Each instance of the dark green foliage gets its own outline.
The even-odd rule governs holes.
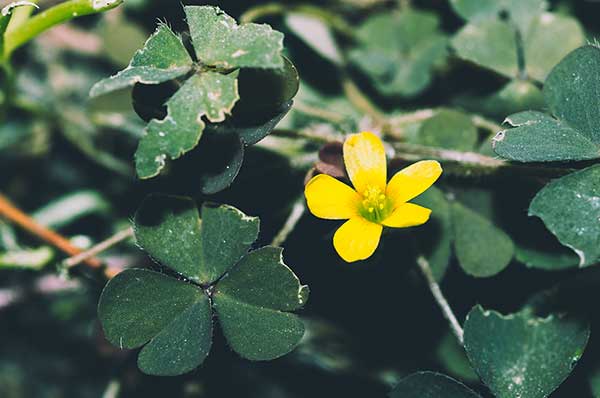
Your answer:
[[[493,311],[487,311],[477,305],[471,310],[465,322],[465,349],[474,368],[496,397],[505,398],[519,396],[525,398],[541,398],[549,396],[564,380],[571,372],[574,366],[581,356],[589,338],[590,330],[587,324],[560,316],[551,316],[547,318],[538,318],[526,311],[506,316]]]
[[[137,348],[147,343],[139,354],[138,365],[144,373],[156,375],[177,375],[188,372],[202,363],[210,350],[212,334],[213,305],[227,341],[235,352],[250,360],[270,360],[286,354],[296,346],[304,333],[304,323],[295,315],[288,312],[301,308],[308,298],[308,290],[282,261],[282,248],[267,247],[247,253],[258,234],[259,225],[257,218],[247,216],[233,207],[205,204],[199,216],[195,203],[189,198],[153,195],[144,201],[134,220],[134,226],[137,243],[154,259],[187,279],[181,280],[165,274],[139,269],[131,269],[123,272],[108,283],[103,292],[98,307],[98,313],[108,340],[121,348]]]

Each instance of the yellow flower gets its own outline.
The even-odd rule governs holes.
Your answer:
[[[348,219],[336,232],[333,239],[334,246],[339,255],[348,263],[368,258],[373,254],[379,243],[383,226],[398,228],[410,227],[423,224],[428,221],[431,210],[408,202],[428,189],[443,172],[439,162],[430,160],[417,162],[396,173],[387,184],[387,169],[385,152],[383,142],[370,131],[348,136],[343,146],[344,163],[354,189],[329,175],[321,174],[312,178],[305,187],[305,195],[308,207],[313,214],[319,218],[337,220]]]

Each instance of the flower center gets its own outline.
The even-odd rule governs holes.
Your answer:
[[[391,201],[379,187],[374,187],[370,186],[362,193],[363,199],[359,212],[364,218],[372,222],[379,223],[383,221],[393,211],[393,206]]]

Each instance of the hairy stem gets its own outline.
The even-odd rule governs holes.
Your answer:
[[[548,178],[553,178],[568,174],[576,170],[571,168],[549,167],[544,165],[515,163],[473,152],[466,152],[442,148],[431,147],[423,145],[392,141],[391,145],[395,150],[394,159],[402,161],[411,162],[422,160],[437,160],[445,165],[452,166],[447,171],[460,176],[468,177],[473,176],[478,177],[484,174],[505,173],[518,173],[523,175]],[[322,134],[317,130],[295,130],[275,129],[272,134],[284,137],[302,139],[306,139],[321,144],[340,141],[340,139],[329,134]]]
[[[69,258],[64,261],[64,265],[68,268],[73,267],[89,259],[94,257],[102,252],[123,241],[133,237],[134,234],[133,227],[128,228],[118,232],[112,236],[105,240],[95,245],[91,248],[87,250]]]
[[[411,161],[416,161],[426,159],[430,159],[437,160],[443,163],[452,163],[465,169],[463,170],[456,170],[458,174],[468,176],[472,174],[477,175],[488,173],[493,173],[502,171],[521,172],[525,175],[532,175],[542,177],[556,177],[568,174],[576,170],[569,168],[563,168],[514,163],[474,152],[464,152],[455,150],[398,142],[394,142],[392,145],[396,151],[395,158],[400,160]]]
[[[427,108],[388,118],[389,130],[386,132],[389,137],[396,139],[404,139],[404,132],[405,126],[422,122],[434,116],[439,111],[434,108]],[[478,115],[471,115],[471,122],[478,128],[486,130],[494,134],[503,129],[501,125],[495,122]]]
[[[456,337],[461,346],[462,346],[464,342],[462,325],[461,326],[448,302],[444,296],[439,285],[436,281],[434,277],[429,263],[425,257],[419,256],[417,259],[417,263],[427,282],[429,288],[434,298],[438,304],[444,316],[448,321],[451,329]]]
[[[360,89],[351,79],[345,77],[342,81],[342,86],[344,93],[350,102],[359,110],[371,117],[373,121],[382,126],[387,126],[388,122],[385,116]]]
[[[280,230],[272,240],[271,245],[275,246],[279,246],[286,241],[291,232],[292,232],[302,217],[306,210],[303,196],[295,202],[289,215],[284,224]]]
[[[0,194],[0,215],[10,221],[19,226],[33,235],[52,245],[70,256],[74,256],[80,254],[81,250],[72,244],[68,239],[38,223],[29,216],[12,204],[4,195]],[[85,260],[87,265],[96,268],[102,267],[102,263],[96,258],[91,257]]]
[[[93,14],[109,10],[116,7],[121,4],[124,0],[68,0],[39,13],[34,16],[12,30],[6,32],[5,37],[4,59],[8,59],[14,50],[18,48],[48,29],[52,27],[77,17]]]

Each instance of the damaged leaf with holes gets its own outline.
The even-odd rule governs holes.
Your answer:
[[[213,331],[213,319],[217,320],[230,347],[241,356],[250,360],[271,360],[286,354],[295,348],[304,334],[304,322],[292,312],[302,307],[308,299],[308,287],[301,284],[290,268],[283,263],[282,248],[268,246],[249,251],[259,232],[259,220],[227,205],[204,204],[199,211],[194,201],[184,197],[153,195],[145,200],[135,216],[134,227],[137,242],[161,267],[156,270],[130,268],[116,276],[105,287],[98,306],[98,313],[107,339],[117,347],[130,349],[142,347],[138,357],[138,367],[145,373],[153,375],[178,375],[191,371],[202,363],[210,351]]]
[[[206,141],[216,142],[220,139],[202,140],[203,135],[223,134],[233,136],[235,140],[227,140],[226,151],[240,153],[223,166],[219,165],[216,172],[210,166],[199,170],[201,190],[205,193],[213,193],[227,187],[237,175],[243,155],[242,146],[254,143],[268,134],[288,111],[293,97],[297,90],[297,73],[293,65],[288,66],[282,55],[283,45],[283,34],[274,30],[269,25],[249,23],[240,25],[217,7],[207,6],[185,6],[184,10],[189,27],[194,56],[189,53],[181,36],[173,32],[169,26],[161,24],[141,49],[134,56],[128,67],[115,75],[99,82],[93,87],[90,94],[94,97],[135,85],[134,98],[142,91],[139,86],[156,86],[156,90],[137,96],[136,111],[143,117],[150,113],[149,121],[135,154],[137,176],[143,179],[156,177],[164,168],[168,159],[178,159]],[[287,79],[296,89],[284,91],[288,97],[278,103],[268,104],[267,114],[259,115],[253,123],[240,126],[248,130],[245,134],[259,137],[249,142],[240,132],[237,124],[233,127],[218,130],[206,128],[208,124],[220,124],[232,115],[240,97],[240,81],[238,77],[241,68],[264,70],[262,82],[269,82],[274,74],[280,79]],[[278,96],[281,91],[280,87],[268,87],[266,91]],[[140,104],[139,100],[153,102],[149,104]]]

